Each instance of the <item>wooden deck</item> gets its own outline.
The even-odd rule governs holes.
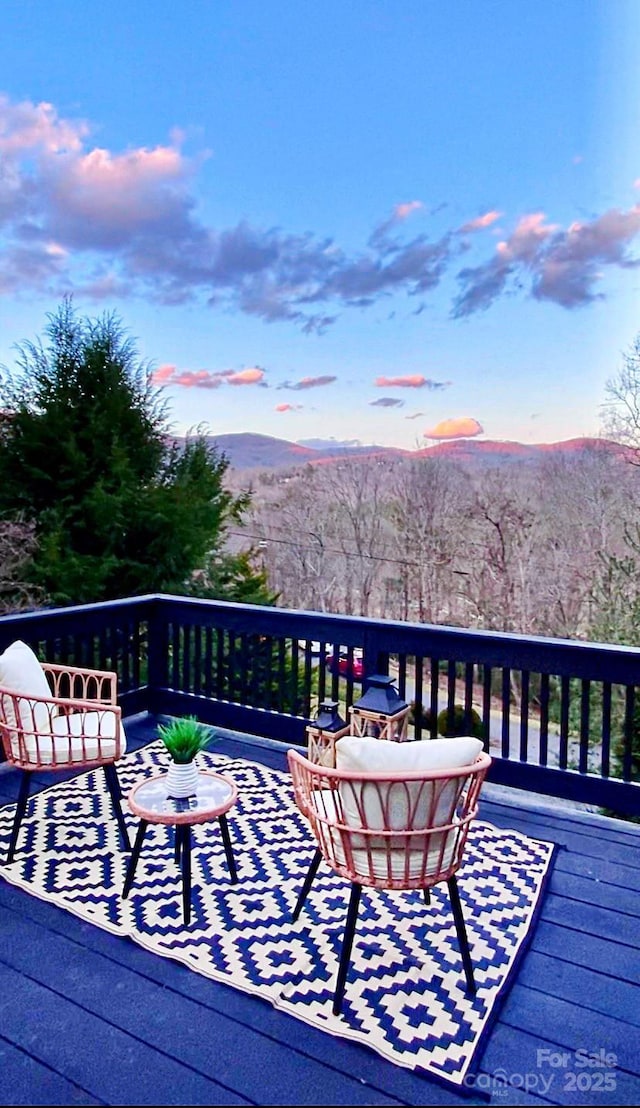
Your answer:
[[[482,818],[560,844],[554,870],[533,941],[487,1043],[470,1097],[460,1097],[429,1080],[387,1062],[362,1046],[333,1038],[275,1010],[268,1003],[206,979],[180,965],[154,955],[0,881],[0,1103],[10,1105],[369,1105],[492,1104],[639,1104],[640,1100],[640,871],[640,827],[539,801],[489,785],[483,794]],[[216,750],[285,769],[285,747],[227,732],[216,743]],[[142,716],[127,723],[130,748],[156,738],[155,720]],[[12,771],[0,774],[0,804],[14,800],[17,789]]]

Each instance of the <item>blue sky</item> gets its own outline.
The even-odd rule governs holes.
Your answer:
[[[335,438],[411,448],[462,435],[542,442],[598,433],[605,386],[640,329],[640,79],[636,74],[640,5],[634,0],[411,0],[212,0],[100,2],[3,0],[0,15],[0,363],[14,365],[16,344],[41,334],[47,316],[68,292],[83,315],[116,311],[157,373],[177,431],[203,422],[212,433],[254,431],[294,440]]]

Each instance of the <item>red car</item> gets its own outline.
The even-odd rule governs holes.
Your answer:
[[[361,650],[354,650],[352,658],[350,658],[346,650],[341,650],[337,653],[332,653],[327,656],[326,664],[331,673],[337,673],[341,676],[346,677],[350,677],[355,680],[362,680],[364,673],[362,654]]]

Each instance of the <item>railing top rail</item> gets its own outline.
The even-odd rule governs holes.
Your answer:
[[[172,613],[179,617],[206,623],[218,614],[220,624],[253,629],[258,633],[336,642],[355,646],[375,642],[376,650],[453,659],[541,672],[565,672],[580,677],[598,676],[602,679],[622,683],[640,683],[640,648],[629,646],[428,624],[424,624],[274,607],[162,594],[147,594],[93,604],[44,609],[0,616],[0,637],[3,625],[15,630],[24,626],[26,636],[39,625],[98,617],[107,619],[124,611],[131,612],[141,609],[145,615],[153,613],[166,618]]]

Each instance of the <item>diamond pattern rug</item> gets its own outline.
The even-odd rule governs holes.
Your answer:
[[[228,774],[238,784],[239,801],[227,815],[240,882],[231,885],[217,821],[193,828],[192,867],[192,914],[189,926],[183,924],[180,875],[175,862],[170,828],[149,826],[129,899],[121,899],[128,856],[121,851],[102,772],[88,772],[71,782],[60,782],[31,800],[14,862],[0,871],[9,882],[119,936],[126,936],[156,954],[178,960],[196,972],[270,1001],[274,1006],[333,1035],[356,1040],[398,1064],[429,1075],[462,1091],[533,930],[552,862],[554,845],[477,821],[472,829],[458,879],[478,989],[475,998],[465,994],[464,978],[446,886],[435,887],[427,908],[419,891],[387,893],[364,889],[342,1014],[333,1017],[331,1007],[350,885],[322,864],[297,924],[291,924],[291,914],[315,847],[311,834],[293,799],[289,774],[211,752],[199,755],[199,766]],[[125,793],[145,776],[167,769],[167,753],[159,741],[121,759],[117,770]],[[0,810],[0,850],[6,854],[14,807]],[[131,839],[137,821],[129,814]]]

